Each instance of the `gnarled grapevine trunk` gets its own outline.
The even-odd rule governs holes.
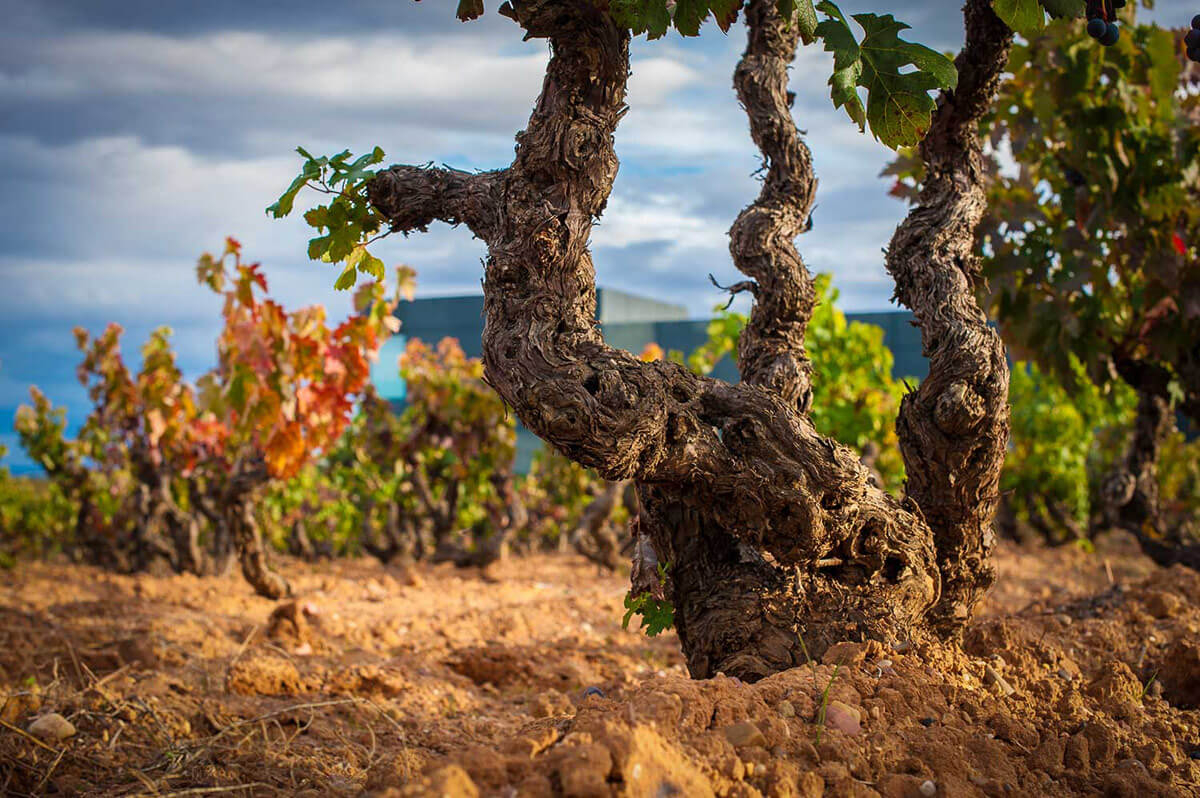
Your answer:
[[[974,250],[974,233],[986,207],[984,168],[977,124],[994,99],[1014,35],[994,13],[988,0],[968,0],[964,8],[966,44],[955,62],[960,76],[956,90],[942,94],[930,129],[919,147],[926,175],[916,206],[896,231],[887,252],[886,265],[896,284],[896,298],[915,313],[930,366],[928,378],[903,399],[896,427],[907,473],[906,493],[917,505],[934,536],[942,584],[941,595],[931,619],[936,630],[948,635],[961,628],[996,575],[989,561],[994,542],[992,523],[999,497],[999,479],[1009,437],[1008,370],[1003,343],[976,302],[974,288],[979,262]]]
[[[920,629],[941,595],[942,569],[954,575],[987,566],[976,561],[953,571],[935,549],[936,533],[921,515],[990,520],[991,505],[936,509],[884,494],[852,450],[816,433],[806,413],[811,400],[811,367],[803,349],[804,330],[812,310],[812,283],[790,241],[806,223],[815,186],[809,156],[789,112],[786,70],[796,51],[798,30],[780,20],[773,0],[752,0],[746,8],[751,39],[735,79],[755,138],[769,164],[760,198],[740,216],[730,236],[734,260],[751,277],[757,305],[740,347],[744,382],[732,386],[664,361],[647,363],[604,344],[595,320],[594,270],[587,244],[593,222],[603,211],[618,169],[612,136],[624,111],[630,36],[593,3],[580,0],[514,0],[511,9],[528,37],[549,39],[552,52],[543,89],[508,169],[480,174],[406,166],[393,167],[372,180],[369,196],[397,231],[423,230],[430,222],[464,223],[486,243],[484,361],[488,380],[527,427],[571,458],[611,480],[637,480],[643,507],[638,545],[639,574],[653,557],[666,568],[680,638],[693,676],[704,677],[719,671],[751,680],[800,663],[837,640],[865,635],[895,642]],[[904,294],[922,308],[933,338],[947,325],[945,351],[954,353],[980,342],[962,335],[947,311],[978,314],[969,293],[971,216],[951,194],[918,210],[925,225],[938,220],[948,228],[923,256],[894,242],[893,270]],[[1004,59],[960,60],[960,67],[979,70],[962,102],[943,101],[944,145],[969,149],[975,140],[963,130],[985,107]],[[998,475],[989,426],[953,416],[957,406],[933,393],[934,407],[945,406],[959,449],[982,448],[986,454],[949,500],[976,501]],[[933,386],[976,381],[959,357],[933,353]],[[925,405],[916,404],[909,428],[924,429]],[[968,17],[990,12],[987,0],[970,0]],[[950,547],[973,550],[946,528],[940,533]],[[963,192],[977,186],[955,173]],[[982,378],[990,387],[1004,380],[993,375]],[[967,48],[994,45],[969,39]],[[953,291],[945,298],[928,286]]]
[[[209,485],[216,495],[205,496],[193,490],[193,500],[212,522],[216,545],[223,547],[230,547],[236,550],[243,574],[258,595],[272,599],[277,599],[290,595],[291,589],[286,579],[271,569],[260,526],[254,512],[254,502],[261,487],[269,479],[266,465],[260,456],[251,455],[238,459],[224,484]]]
[[[1101,488],[1102,512],[1106,523],[1123,529],[1134,535],[1145,554],[1164,567],[1179,563],[1200,571],[1200,545],[1179,539],[1171,527],[1172,521],[1161,512],[1157,467],[1162,445],[1173,426],[1171,410],[1166,400],[1154,392],[1140,391],[1133,438],[1124,461],[1107,476]]]
[[[236,544],[243,574],[258,595],[271,599],[280,599],[291,594],[290,586],[286,579],[270,568],[260,526],[254,515],[251,501],[247,498],[230,504],[226,511],[227,516]]]

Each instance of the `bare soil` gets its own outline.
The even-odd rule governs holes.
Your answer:
[[[1200,573],[1159,569],[1117,537],[1090,554],[1072,547],[1055,550],[1000,549],[1000,580],[962,648],[919,644],[888,651],[873,643],[838,645],[820,661],[749,685],[723,675],[703,682],[688,679],[673,634],[650,639],[620,627],[625,581],[573,557],[512,559],[484,572],[439,566],[392,572],[369,560],[279,564],[299,592],[295,602],[259,599],[240,578],[120,576],[81,566],[37,563],[4,574],[0,601],[0,795],[378,795],[889,796],[1053,795],[1188,796],[1200,793]],[[66,740],[38,739],[26,731],[33,720],[54,711],[77,730]]]

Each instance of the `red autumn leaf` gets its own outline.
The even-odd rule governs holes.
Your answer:
[[[1177,232],[1172,235],[1172,243],[1176,253],[1182,256],[1186,253],[1186,243],[1180,234]]]

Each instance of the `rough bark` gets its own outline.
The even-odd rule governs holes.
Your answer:
[[[752,35],[740,79],[744,100],[773,167],[759,202],[735,225],[733,246],[748,253],[742,264],[756,278],[759,309],[746,381],[736,386],[697,376],[670,362],[647,363],[604,344],[595,320],[594,270],[587,244],[593,222],[603,211],[618,168],[612,136],[625,108],[629,36],[592,3],[579,0],[515,0],[512,13],[530,38],[549,38],[552,53],[541,95],[517,145],[516,160],[505,170],[475,175],[443,169],[393,167],[371,182],[370,199],[398,231],[423,229],[435,220],[466,225],[486,243],[484,361],[488,380],[527,427],[575,461],[595,468],[606,480],[637,480],[643,507],[638,558],[666,563],[678,629],[692,675],[705,678],[720,670],[750,680],[804,662],[804,648],[816,655],[834,641],[864,634],[894,643],[920,628],[940,589],[932,534],[912,502],[902,504],[871,484],[868,471],[851,450],[817,434],[804,412],[809,368],[803,352],[805,271],[789,242],[811,200],[782,196],[811,190],[802,148],[779,83],[794,55],[795,42],[769,0],[753,0],[747,10]],[[896,272],[933,322],[954,327],[940,316],[946,303],[932,289],[953,288],[963,266],[937,254],[959,242],[952,236],[921,257],[899,258]],[[971,238],[970,219],[948,196],[941,211],[925,209],[926,223],[943,222]],[[966,301],[956,292],[948,300],[950,311]],[[960,447],[976,433],[959,431]]]
[[[944,635],[959,630],[996,576],[989,562],[995,539],[992,522],[999,497],[999,478],[1009,436],[1007,395],[1009,374],[1002,340],[988,323],[974,296],[979,262],[974,250],[974,232],[986,207],[983,163],[977,123],[993,102],[1014,36],[992,11],[990,0],[968,0],[965,7],[966,43],[956,61],[960,79],[955,90],[942,93],[929,130],[919,149],[927,172],[917,204],[892,237],[885,263],[896,284],[896,298],[913,312],[921,330],[924,354],[930,359],[929,376],[903,400],[896,427],[907,472],[906,494],[915,502],[934,535],[942,585],[941,596],[932,616],[933,626]]]
[[[1136,537],[1144,553],[1164,567],[1179,563],[1200,571],[1200,544],[1188,543],[1171,534],[1171,521],[1161,512],[1157,467],[1162,444],[1173,427],[1172,413],[1167,401],[1153,391],[1140,391],[1134,433],[1125,459],[1105,480],[1101,488],[1104,520],[1110,525],[1124,529]]]
[[[803,413],[809,411],[812,402],[811,363],[804,350],[805,332],[815,304],[814,283],[792,241],[806,228],[817,189],[810,153],[789,113],[794,95],[788,90],[788,68],[799,46],[799,25],[779,25],[777,11],[767,3],[755,2],[745,8],[749,44],[734,73],[734,87],[749,120],[750,133],[764,160],[765,174],[759,197],[739,215],[730,231],[730,252],[735,266],[754,281],[745,285],[757,298],[739,341],[739,368],[743,381],[771,389]]]
[[[244,576],[258,595],[271,599],[278,599],[291,595],[291,588],[286,579],[271,569],[263,540],[260,526],[254,515],[252,503],[248,499],[230,505],[227,511],[237,546],[239,559]]]
[[[258,595],[272,599],[279,599],[291,594],[291,588],[286,579],[271,569],[260,526],[254,512],[254,501],[259,490],[269,477],[265,463],[260,457],[251,456],[237,460],[226,484],[222,486],[221,497],[215,502],[222,521],[221,527],[227,530],[235,547],[243,575]]]

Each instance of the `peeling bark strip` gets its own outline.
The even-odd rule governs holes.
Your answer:
[[[395,166],[372,181],[371,200],[398,231],[423,229],[434,220],[466,225],[486,243],[484,361],[488,380],[528,428],[569,457],[611,480],[636,479],[643,502],[643,532],[668,570],[677,626],[692,675],[703,678],[719,671],[751,680],[804,662],[804,649],[817,656],[833,641],[866,635],[893,642],[919,631],[939,595],[940,578],[931,532],[912,503],[901,504],[870,483],[869,473],[853,451],[817,434],[806,415],[809,367],[801,344],[811,304],[807,273],[790,243],[807,218],[813,187],[809,158],[788,112],[784,78],[797,44],[774,11],[774,0],[754,0],[746,7],[751,39],[737,79],[755,137],[771,164],[761,197],[741,216],[731,235],[739,267],[759,280],[758,306],[747,343],[746,381],[736,386],[697,376],[670,362],[647,363],[604,344],[595,320],[594,270],[587,244],[593,222],[603,212],[618,168],[612,137],[625,108],[630,36],[587,0],[513,0],[513,15],[530,38],[549,38],[552,53],[542,91],[509,169],[475,175],[443,169]],[[899,263],[905,294],[930,305],[925,316],[943,318],[943,261],[934,246]],[[965,229],[967,257],[973,220],[948,196],[923,216],[924,224]],[[940,417],[953,428],[965,423],[949,405]],[[976,440],[964,426],[958,447]]]
[[[772,389],[803,413],[809,411],[812,402],[811,365],[804,348],[806,327],[814,310],[815,294],[812,279],[792,242],[804,230],[812,210],[817,184],[813,172],[811,155],[791,116],[792,96],[788,90],[788,67],[796,55],[800,34],[799,25],[782,25],[775,5],[768,3],[751,3],[745,10],[749,34],[748,46],[733,75],[739,100],[748,114],[752,138],[765,160],[766,174],[759,197],[739,215],[730,232],[730,251],[735,265],[757,283],[757,300],[739,340],[739,367],[743,381]]]

